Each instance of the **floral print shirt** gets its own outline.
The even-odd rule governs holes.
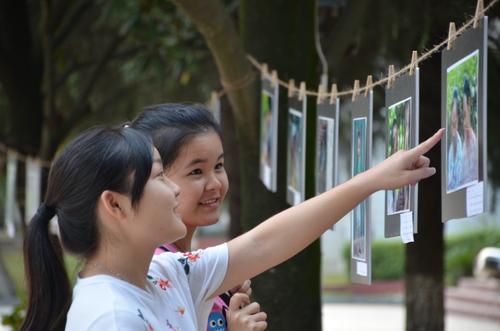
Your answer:
[[[194,330],[205,331],[207,326],[207,319],[215,300],[207,300],[210,295],[220,286],[227,270],[228,256],[227,244],[223,244],[215,247],[188,253],[167,253],[154,256],[147,276],[146,291],[117,278],[105,275],[100,275],[84,278],[78,278],[74,288],[73,300],[67,319],[66,330],[76,331],[83,330],[132,330],[157,331],[161,330],[190,331]]]

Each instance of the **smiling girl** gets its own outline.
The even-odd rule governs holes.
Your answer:
[[[155,249],[164,243],[173,242],[186,235],[186,227],[179,216],[176,196],[180,195],[180,188],[164,176],[159,154],[146,136],[131,128],[114,128],[98,127],[85,132],[68,144],[54,162],[49,175],[44,201],[27,227],[23,248],[28,296],[26,317],[21,330],[59,330],[65,326],[66,330],[205,330],[207,318],[215,297],[293,256],[306,247],[367,197],[379,190],[393,190],[417,182],[434,174],[436,169],[429,167],[429,159],[422,156],[440,140],[443,134],[443,129],[412,150],[398,152],[376,166],[324,193],[279,213],[246,233],[224,244],[190,253],[169,253],[154,255]],[[75,283],[72,300],[68,277],[64,267],[59,241],[53,240],[49,230],[49,221],[57,215],[60,240],[65,250],[82,258],[83,267]]]
[[[155,253],[160,254],[166,251],[175,252],[189,252],[192,248],[192,240],[196,229],[200,226],[208,226],[217,223],[220,218],[220,208],[229,188],[228,179],[224,165],[224,152],[222,144],[223,136],[221,128],[212,115],[206,108],[198,105],[187,105],[171,103],[155,105],[145,108],[128,126],[148,134],[152,139],[162,158],[166,176],[181,187],[181,193],[177,198],[180,203],[178,210],[187,229],[187,235],[173,243],[160,246]],[[263,330],[267,325],[265,321],[267,317],[265,313],[260,312],[260,307],[257,302],[250,303],[249,296],[251,292],[250,280],[246,280],[243,284],[221,295],[215,299],[214,306],[208,318],[207,330]],[[240,308],[243,302],[244,307]]]

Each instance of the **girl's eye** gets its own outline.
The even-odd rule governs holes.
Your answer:
[[[224,164],[222,163],[220,163],[216,165],[215,169],[218,170],[222,169],[224,166]]]
[[[197,170],[193,170],[190,174],[191,175],[200,175],[202,173],[200,169],[195,169]]]
[[[158,173],[158,177],[164,177],[165,175],[164,171],[161,171]]]

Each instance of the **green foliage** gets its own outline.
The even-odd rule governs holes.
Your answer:
[[[372,279],[375,280],[398,279],[402,278],[404,274],[404,258],[405,246],[399,241],[385,239],[372,242]],[[349,266],[351,244],[349,243],[344,246],[343,252],[343,256]],[[347,270],[348,275],[351,270]]]
[[[500,228],[485,228],[449,237],[445,239],[445,278],[446,283],[451,285],[456,284],[460,277],[465,277],[472,276],[472,271],[474,258],[482,248],[489,246],[496,247],[500,247]],[[372,242],[372,280],[402,279],[404,275],[405,245],[400,242],[387,239],[377,240]],[[344,245],[343,256],[349,266],[351,243]],[[348,275],[351,270],[347,270]]]
[[[24,270],[21,253],[17,252],[12,252],[10,253],[3,253],[1,257],[3,260],[9,273],[15,284],[18,298],[20,298],[20,303],[16,305],[11,313],[1,316],[2,325],[9,326],[14,330],[19,330],[24,319],[26,308],[26,291],[24,281]],[[66,254],[64,258],[67,272],[70,279],[70,286],[73,286],[76,280],[78,270],[80,269],[81,263],[76,259]]]
[[[446,279],[449,284],[456,284],[459,278],[465,276],[472,276],[472,271],[474,258],[482,248],[489,246],[496,247],[500,247],[500,228],[494,228],[490,229],[481,229],[450,237],[446,241],[445,261]]]
[[[2,318],[2,325],[9,326],[10,326],[12,330],[20,330],[22,324],[25,316],[26,306],[26,301],[24,292],[22,293],[18,293],[18,297],[22,298],[21,299],[21,303],[14,307],[14,309],[11,314],[3,315]]]
[[[139,1],[105,1],[99,0],[102,6],[102,11],[99,20],[102,24],[106,23],[129,32],[128,37],[121,50],[125,52],[132,49],[141,50],[133,56],[127,59],[122,68],[125,78],[130,81],[136,80],[149,73],[159,81],[169,80],[176,84],[186,85],[189,81],[191,76],[199,70],[200,60],[208,55],[208,51],[202,38],[191,20],[171,3],[164,1],[153,0]]]
[[[388,240],[382,241],[374,241],[372,244],[372,277],[374,280],[387,279],[400,279],[404,274],[404,266],[405,246],[400,241]]]

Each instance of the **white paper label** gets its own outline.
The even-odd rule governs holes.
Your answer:
[[[414,238],[413,235],[414,231],[413,226],[413,216],[411,211],[404,213],[400,214],[400,235],[403,243],[414,242]]]
[[[368,275],[367,268],[367,263],[362,262],[358,261],[357,260],[356,270],[357,274],[365,277]]]
[[[483,195],[484,191],[483,182],[480,182],[472,186],[467,187],[466,193],[466,197],[467,217],[473,216],[484,212],[483,207],[484,206]]]

